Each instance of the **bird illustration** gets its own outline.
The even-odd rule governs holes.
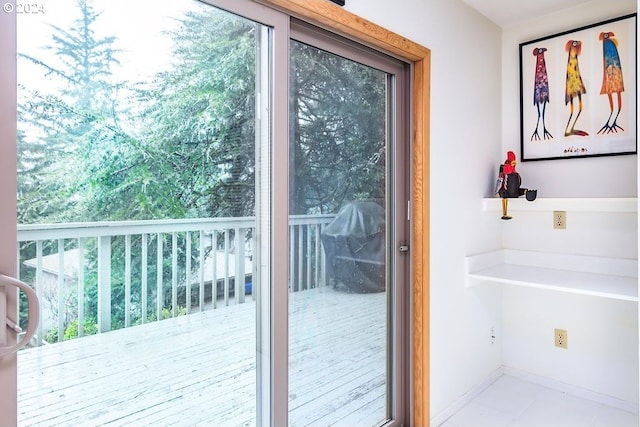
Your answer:
[[[568,58],[566,72],[565,105],[570,103],[570,115],[566,126],[564,136],[576,135],[581,136],[588,136],[587,132],[574,128],[583,108],[582,95],[587,93],[579,70],[578,57],[581,52],[582,42],[578,40],[569,40],[566,45],[565,49],[568,53]],[[570,126],[574,111],[574,98],[578,97],[579,108],[572,125]]]
[[[542,120],[543,136],[544,139],[553,139],[553,137],[547,129],[545,123],[545,118],[546,106],[549,101],[549,84],[544,53],[548,50],[543,47],[541,48],[534,48],[533,55],[536,56],[536,62],[534,80],[534,87],[533,102],[537,109],[537,118],[535,130],[531,136],[531,140],[540,140],[538,129],[541,120]]]
[[[600,95],[607,94],[610,108],[610,114],[605,124],[598,132],[598,134],[605,133],[618,132],[618,130],[624,131],[625,130],[616,123],[622,107],[622,93],[624,89],[623,75],[617,47],[618,41],[614,38],[615,34],[612,32],[600,32],[599,39],[603,44],[603,81]],[[617,113],[611,122],[614,111],[613,93],[617,94]]]

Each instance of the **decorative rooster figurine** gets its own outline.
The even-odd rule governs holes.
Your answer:
[[[507,154],[507,158],[504,163],[500,165],[498,181],[495,192],[502,198],[502,215],[501,219],[506,220],[512,219],[512,217],[508,215],[508,198],[517,198],[524,195],[528,201],[532,201],[536,199],[537,195],[537,190],[521,188],[521,177],[516,170],[516,157],[514,152],[508,150]]]

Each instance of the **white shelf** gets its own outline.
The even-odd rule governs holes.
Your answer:
[[[545,253],[505,249],[466,257],[467,285],[469,287],[489,282],[520,286],[630,301],[638,302],[638,262],[634,259],[625,259]]]
[[[599,212],[637,213],[638,209],[638,198],[538,198],[532,202],[528,201],[523,197],[509,199],[509,211],[550,211],[559,210],[566,211]],[[501,198],[495,197],[482,199],[482,207],[483,211],[501,211]]]

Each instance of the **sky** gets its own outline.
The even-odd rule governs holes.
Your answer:
[[[177,27],[176,18],[180,17],[188,10],[206,7],[210,7],[196,0],[88,0],[94,11],[101,13],[94,25],[97,39],[114,35],[117,39],[112,47],[119,51],[116,56],[121,65],[112,66],[112,75],[115,82],[150,82],[157,72],[170,70],[173,60],[171,39],[162,33]],[[13,11],[8,12],[3,2],[3,13],[17,13],[17,50],[19,54],[26,54],[54,67],[58,66],[59,62],[52,51],[46,47],[52,45],[52,25],[69,32],[74,21],[80,18],[81,14],[77,5],[77,0],[38,0],[22,7],[18,6]],[[17,65],[18,103],[27,102],[31,97],[31,91],[57,96],[61,87],[65,82],[61,79],[46,75],[43,67],[19,56]],[[18,126],[28,139],[41,137],[41,130],[24,122]],[[129,104],[130,91],[121,88],[116,94],[115,104],[120,106]],[[123,121],[119,124],[135,134],[136,122],[127,123]]]
[[[194,0],[89,0],[95,11],[102,13],[96,22],[95,29],[98,37],[116,36],[115,48],[121,50],[118,57],[123,66],[113,70],[129,80],[151,75],[166,68],[171,59],[171,42],[162,32],[175,27],[175,17],[179,17],[186,10],[198,7],[207,7]],[[51,54],[42,47],[51,44],[52,25],[68,29],[80,15],[75,0],[40,0],[36,3],[29,3],[37,13],[26,13],[26,7],[17,17],[17,41],[19,53],[28,53],[41,59],[51,58]],[[33,70],[23,64],[18,64],[19,82],[37,85],[42,78],[38,76],[37,70]]]

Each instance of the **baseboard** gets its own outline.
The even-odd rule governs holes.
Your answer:
[[[490,374],[484,380],[477,384],[442,411],[431,418],[430,423],[430,427],[436,427],[444,423],[448,419],[470,402],[482,392],[486,389],[504,374],[504,368],[500,367]]]
[[[503,367],[503,374],[517,378],[539,385],[546,387],[577,397],[589,400],[629,412],[635,414],[639,414],[639,406],[637,402],[631,402],[622,400],[611,396],[596,392],[577,386],[561,382],[551,378],[545,377],[514,368],[510,367]]]

